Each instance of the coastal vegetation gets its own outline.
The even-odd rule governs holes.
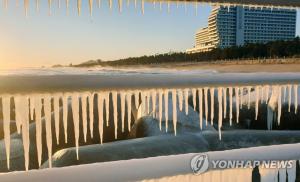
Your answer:
[[[288,41],[275,41],[264,44],[247,44],[243,46],[235,46],[223,49],[217,48],[211,51],[207,52],[200,53],[188,54],[184,52],[175,52],[163,54],[149,55],[151,56],[132,57],[111,61],[92,60],[73,66],[78,67],[87,67],[100,65],[101,66],[115,66],[138,65],[143,65],[156,64],[169,63],[192,62],[206,62],[221,61],[240,60],[240,61],[252,59],[262,59],[260,60],[279,58],[300,58],[300,38],[296,37],[295,39]]]

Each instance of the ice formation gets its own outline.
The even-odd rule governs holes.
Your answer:
[[[110,91],[78,92],[48,93],[42,94],[41,93],[24,95],[18,94],[8,94],[0,95],[2,101],[4,132],[4,137],[7,159],[7,167],[10,167],[9,161],[10,155],[10,113],[15,114],[17,130],[22,136],[24,148],[25,167],[28,171],[29,163],[29,121],[32,120],[36,123],[36,142],[38,162],[41,166],[42,158],[42,135],[43,127],[45,127],[46,137],[46,142],[49,160],[49,165],[51,168],[52,144],[52,131],[58,145],[60,136],[64,133],[65,142],[68,142],[68,116],[69,108],[71,108],[75,135],[70,137],[75,137],[75,143],[78,159],[78,155],[80,128],[80,123],[82,123],[83,137],[87,141],[88,125],[92,138],[94,129],[94,104],[97,104],[98,111],[98,128],[100,135],[100,143],[103,142],[104,125],[114,128],[116,139],[118,136],[118,126],[122,127],[120,131],[130,130],[131,122],[132,106],[136,108],[142,107],[150,115],[158,118],[160,130],[164,118],[166,133],[168,129],[169,111],[172,113],[173,131],[176,136],[177,116],[177,109],[183,110],[183,102],[184,102],[186,115],[188,112],[188,100],[191,92],[192,104],[195,109],[199,107],[199,127],[202,128],[204,118],[207,125],[209,108],[211,123],[214,124],[214,113],[215,105],[214,98],[216,89],[216,93],[218,108],[218,119],[217,123],[220,140],[223,122],[223,118],[227,116],[226,112],[228,112],[230,125],[234,121],[239,123],[239,113],[242,98],[249,97],[250,93],[256,97],[247,101],[248,103],[255,102],[255,119],[259,116],[258,108],[262,100],[268,102],[268,129],[272,129],[272,123],[276,120],[280,124],[282,105],[287,95],[288,109],[293,105],[296,113],[298,102],[298,84],[291,84],[289,85],[261,85],[251,86],[255,90],[249,90],[250,86],[239,87],[229,87],[179,88],[173,88],[167,89],[163,88],[136,90],[114,90]],[[172,101],[171,111],[169,108],[169,99],[173,100]],[[112,110],[110,110],[110,95],[112,98]],[[114,122],[113,127],[108,124],[110,119]],[[11,109],[12,105],[10,100],[14,101],[15,108]],[[125,116],[127,119],[128,128],[125,128]],[[248,92],[243,93],[243,88],[247,88]],[[64,127],[64,132],[60,130],[60,125]],[[208,100],[208,90],[210,94],[210,103]],[[98,99],[94,102],[95,93]],[[157,109],[159,114],[153,115]],[[113,118],[109,117],[111,111]],[[50,130],[52,125],[55,130]],[[236,117],[232,117],[235,111]],[[81,118],[79,112],[83,113]],[[285,87],[288,92],[285,94]],[[196,99],[198,93],[198,101]],[[45,125],[41,124],[45,121]]]

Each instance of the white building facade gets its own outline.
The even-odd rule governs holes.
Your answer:
[[[296,32],[296,21],[297,14],[296,10],[286,9],[256,8],[236,6],[228,7],[217,6],[213,8],[208,20],[208,27],[203,28],[196,32],[196,43],[193,49],[187,49],[187,53],[193,53],[210,51],[215,48],[224,48],[234,46],[241,46],[250,43],[265,43],[278,40],[291,40],[295,38]]]

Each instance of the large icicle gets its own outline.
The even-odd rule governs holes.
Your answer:
[[[298,85],[294,85],[294,100],[295,114],[297,113],[298,103]]]
[[[118,0],[119,12],[121,13],[122,12],[123,2],[122,0]]]
[[[211,103],[211,125],[213,125],[214,115],[214,89],[216,88],[212,87],[210,89]]]
[[[44,95],[44,107],[46,127],[46,140],[48,152],[49,169],[50,168],[52,168],[52,138],[51,121],[51,96],[49,95]]]
[[[5,146],[6,156],[7,164],[7,168],[10,169],[10,96],[6,95],[2,97],[2,103],[3,121],[4,138]]]
[[[233,92],[233,88],[231,87],[229,87],[229,117],[230,127],[232,124],[232,110],[233,98],[232,100]]]
[[[239,108],[240,110],[239,103],[239,88],[237,87],[235,87],[235,95],[236,101],[235,99],[236,105],[236,122],[239,123]]]
[[[146,111],[147,109],[147,114],[151,113],[150,112],[150,92],[149,91],[145,91],[146,100],[147,106]]]
[[[103,93],[100,93],[99,91],[98,96],[98,127],[100,139],[100,142],[102,145],[103,141],[103,104],[104,100],[103,97]]]
[[[247,87],[248,95],[248,100],[247,105],[248,103],[248,109],[250,109],[251,99],[251,87],[249,86]],[[258,99],[258,97],[255,98]],[[257,90],[255,91],[257,92]],[[255,93],[257,94],[259,93]]]
[[[178,89],[178,98],[179,108],[181,112],[183,109],[183,93],[181,89]]]
[[[202,131],[203,125],[203,92],[202,88],[200,88],[198,89],[199,99],[199,113],[200,127]]]
[[[193,106],[195,112],[196,109],[196,92],[197,92],[195,88],[193,88],[192,90],[193,102]]]
[[[68,101],[69,97],[67,93],[64,93],[63,98],[63,123],[64,127],[65,143],[69,142],[68,141],[67,129],[68,127]]]
[[[156,109],[156,102],[157,98],[155,97],[157,97],[157,93],[156,90],[152,90],[151,94],[152,100],[152,113],[153,117],[155,117]]]
[[[87,100],[88,94],[84,93],[80,95],[81,99],[82,113],[82,118],[83,130],[84,140],[86,143],[87,139]]]
[[[158,90],[159,94],[158,92],[159,96],[159,100],[158,98],[159,104],[158,103],[159,110],[159,112],[158,110],[159,114],[159,127],[161,132],[161,128],[162,124],[161,125],[162,121],[162,102],[163,90],[159,89],[161,90]]]
[[[244,103],[244,88],[242,87],[240,87],[239,91],[240,89],[240,108],[241,110]]]
[[[59,134],[60,130],[59,132],[60,111],[60,103],[59,105],[60,100],[60,96],[59,94],[55,94],[54,97],[54,114],[55,124],[56,140],[57,144],[59,144],[59,138],[60,132]]]
[[[41,166],[42,158],[42,149],[43,151],[42,142],[42,108],[42,103],[41,96],[37,95],[34,95],[33,99],[34,97],[33,103],[34,101],[35,114],[36,132],[36,142],[37,150],[38,162],[39,166]]]
[[[288,112],[290,112],[291,104],[291,97],[292,93],[291,95],[292,91],[292,85],[288,85]]]
[[[277,105],[278,103],[277,110],[278,108],[277,120],[279,126],[280,124],[281,114],[281,110],[282,104],[281,106],[282,102],[282,95],[281,97],[282,93],[281,94],[282,90],[282,87],[280,86],[277,87],[278,91],[277,90],[278,94],[278,98]]]
[[[121,104],[121,116],[122,128],[122,132],[124,132],[124,127],[125,113],[125,102],[126,96],[124,91],[122,91],[120,92]]]
[[[16,120],[17,124],[22,128],[22,137],[24,150],[25,166],[26,171],[28,170],[29,166],[29,147],[30,143],[29,136],[29,101],[27,97],[28,96],[16,96],[15,99],[15,104]]]
[[[75,138],[76,152],[77,160],[79,160],[78,149],[79,151],[79,97],[77,93],[73,93],[72,96],[72,108],[73,120],[74,128]]]
[[[189,89],[184,89],[184,93],[185,107],[185,111],[186,115],[188,115],[188,111],[189,103],[188,105],[189,93]]]
[[[113,110],[114,114],[113,112],[114,117],[114,121],[115,135],[115,139],[117,139],[118,133],[117,134],[118,128],[118,112],[117,97],[117,93],[118,95],[117,91],[113,91],[112,93],[113,105]]]
[[[270,86],[268,85],[267,84],[265,89],[266,95],[266,100],[265,98],[266,104],[268,102],[269,98]]]
[[[104,95],[105,106],[106,112],[106,126],[109,126],[109,122],[110,112],[110,104],[109,106],[110,102],[110,92],[106,92]]]
[[[259,99],[259,86],[256,86],[255,89],[256,98],[255,107],[255,119],[256,121],[258,117],[258,113]]]
[[[137,89],[134,93],[135,101],[135,106],[137,110],[139,107],[139,99],[140,91],[138,90]]]
[[[173,124],[175,137],[177,134],[177,129],[176,131],[177,127],[177,100],[176,102],[177,98],[176,89],[173,89],[172,92],[172,97],[173,113]]]
[[[81,4],[82,4],[81,0],[77,0],[77,9],[79,17],[81,14]]]
[[[222,107],[222,94],[223,90],[220,86],[218,89],[218,104],[219,108],[218,123],[218,128],[219,136],[219,140],[221,140],[221,130],[223,117],[222,110],[223,110]]]
[[[224,102],[223,100],[224,105],[223,109],[224,107],[224,118],[226,118],[227,112],[227,89],[225,86],[223,89],[223,96]]]
[[[33,98],[28,99],[30,100],[29,104],[30,102],[29,108],[30,106],[30,120],[33,120],[34,118],[34,105]]]
[[[89,118],[90,132],[91,138],[93,138],[93,134],[94,122],[94,93],[90,93],[92,94],[89,94],[88,98],[89,102]]]
[[[93,14],[93,0],[89,0],[89,6],[90,16],[94,15]]]
[[[48,0],[49,13],[48,11],[49,15],[53,14],[52,13],[52,10],[51,12],[52,6],[52,0]]]
[[[167,133],[168,129],[168,114],[169,116],[168,109],[169,106],[168,105],[169,100],[168,102],[169,94],[169,90],[167,89],[165,90],[164,91],[164,98],[165,112],[165,129]]]
[[[206,86],[204,89],[204,97],[205,107],[205,111],[206,125],[208,124],[208,89]]]
[[[287,86],[285,84],[283,87],[283,103],[285,103],[286,99],[286,94]]]
[[[131,129],[131,116],[132,106],[131,108],[132,104],[132,94],[129,90],[129,93],[128,91],[126,95],[127,107],[127,120],[128,130],[130,133]]]

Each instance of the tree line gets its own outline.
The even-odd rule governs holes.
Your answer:
[[[158,64],[164,63],[195,62],[205,62],[223,60],[234,60],[238,59],[242,61],[248,59],[257,59],[280,58],[300,58],[300,38],[296,37],[295,39],[288,41],[276,41],[270,42],[263,44],[258,43],[252,44],[247,44],[243,46],[235,46],[222,49],[220,48],[213,49],[213,50],[208,52],[188,54],[184,52],[178,52],[146,56],[136,57],[132,57],[111,61],[88,61],[89,64],[85,64],[83,63],[76,66],[93,66],[97,65],[108,66],[116,66],[135,65]]]

